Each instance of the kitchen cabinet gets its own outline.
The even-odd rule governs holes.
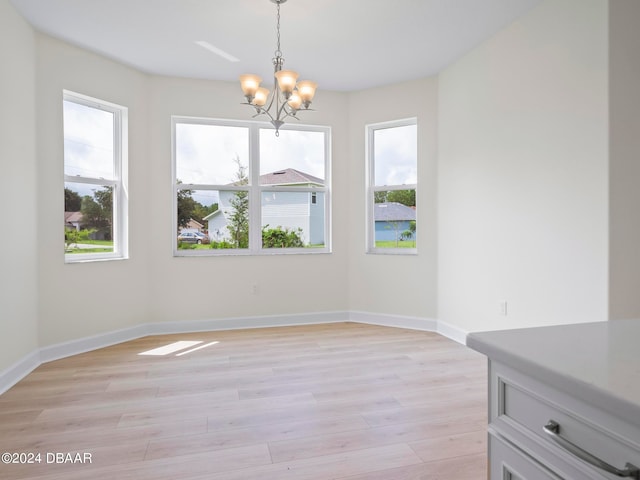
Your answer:
[[[640,479],[640,347],[640,321],[629,320],[486,332],[470,334],[467,341],[468,346],[486,355],[489,363],[489,443],[489,479],[494,480],[529,480],[546,479],[609,480],[617,478]]]

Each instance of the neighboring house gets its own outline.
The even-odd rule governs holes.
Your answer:
[[[375,241],[396,241],[402,233],[410,229],[410,222],[416,220],[416,212],[414,208],[395,202],[388,202],[384,203],[376,203],[374,211],[375,231]]]
[[[222,199],[224,192],[220,192],[219,209],[206,216],[203,220],[207,222],[208,226],[207,228],[209,237],[212,241],[219,242],[225,240],[229,240],[230,236],[227,227],[227,217],[230,212],[228,201],[229,201],[228,195],[225,195],[225,203],[223,204]],[[223,214],[223,209],[226,209],[227,215]]]
[[[189,219],[189,220],[186,225],[186,226],[180,229],[180,233],[192,231],[193,232],[203,232],[204,226],[204,225],[197,221],[193,219]]]
[[[64,212],[65,230],[70,228],[80,232],[83,217],[81,212]]]
[[[262,224],[274,228],[280,227],[284,229],[301,230],[301,238],[305,244],[324,244],[325,240],[324,227],[325,211],[324,192],[283,192],[275,189],[263,192],[261,204],[262,210]],[[218,210],[204,218],[208,223],[208,230],[210,238],[214,241],[230,240],[230,234],[227,228],[229,216],[233,213],[232,201],[237,193],[221,190]],[[260,176],[260,184],[272,186],[300,186],[304,187],[324,185],[324,180],[294,169],[290,168]]]
[[[83,214],[80,212],[64,212],[64,219],[65,217],[64,223],[65,231],[68,229],[74,229],[78,232],[84,228],[88,228],[84,224]],[[103,230],[101,231],[93,231],[89,236],[90,239],[95,240],[102,240],[111,239],[110,232],[107,230]]]

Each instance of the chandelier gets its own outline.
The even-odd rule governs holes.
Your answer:
[[[276,130],[276,136],[279,136],[279,128],[285,123],[284,119],[291,117],[298,119],[296,114],[302,108],[307,111],[315,94],[317,83],[308,80],[302,81],[297,81],[298,73],[290,70],[283,70],[284,60],[280,47],[280,5],[288,0],[269,0],[277,5],[277,46],[273,60],[274,69],[274,87],[272,93],[266,88],[260,86],[261,79],[258,75],[246,74],[240,76],[240,82],[243,93],[247,101],[243,104],[252,106],[256,112],[254,118],[260,115],[266,115]]]

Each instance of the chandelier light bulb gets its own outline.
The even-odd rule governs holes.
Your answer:
[[[260,107],[265,105],[269,94],[269,90],[267,88],[261,87],[256,91],[256,92],[252,103],[257,106],[261,106]]]
[[[317,83],[309,80],[304,80],[297,83],[297,89],[302,101],[307,109],[314,96],[317,87]]]
[[[287,102],[290,107],[295,110],[298,110],[302,104],[302,99],[299,94],[298,91],[293,91]]]
[[[299,76],[297,72],[289,70],[281,70],[274,73],[277,80],[279,88],[285,95],[285,96],[292,93],[296,85],[297,78]]]
[[[254,97],[257,91],[262,80],[258,75],[250,74],[245,74],[240,76],[241,89],[246,97]]]

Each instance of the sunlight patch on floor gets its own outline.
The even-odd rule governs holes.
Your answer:
[[[214,341],[188,350],[183,352],[177,353],[176,356],[180,356],[188,354],[207,347],[220,343],[218,341]]]
[[[138,355],[161,356],[168,355],[194,346],[203,343],[202,341],[177,341],[154,349],[139,353]]]
[[[192,353],[205,348],[220,343],[217,341],[213,341],[202,345],[203,341],[178,341],[140,353],[137,355],[156,356],[164,356],[179,352],[174,356],[180,356]]]

